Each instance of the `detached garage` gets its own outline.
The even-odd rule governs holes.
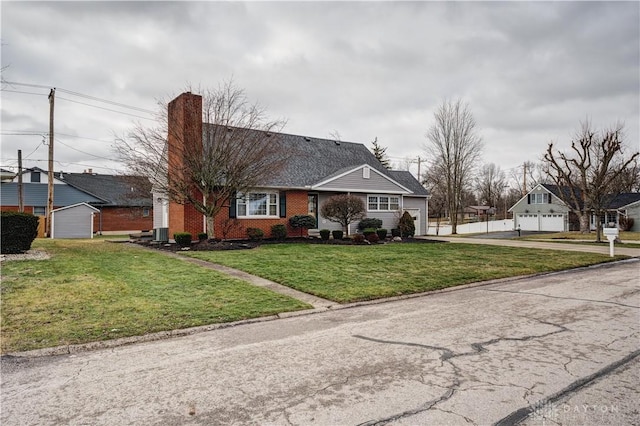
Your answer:
[[[530,214],[524,213],[526,214],[517,214],[516,221],[521,230],[532,231],[538,231],[561,232],[565,231],[565,214]]]
[[[100,211],[86,203],[80,203],[56,209],[51,212],[52,227],[51,232],[51,238],[57,238],[61,239],[68,238],[93,238],[93,215]]]
[[[538,184],[534,189],[520,199],[509,211],[513,213],[514,219],[514,227],[526,231],[563,232],[569,229],[569,210],[564,203],[556,194],[558,190],[556,186],[544,184]]]

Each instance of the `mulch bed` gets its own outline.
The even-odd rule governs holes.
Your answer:
[[[443,243],[439,241],[425,239],[403,238],[402,241],[394,241],[388,240],[383,242],[373,243],[354,243],[351,239],[333,240],[335,239],[323,240],[319,238],[297,237],[293,237],[282,241],[278,240],[264,239],[260,241],[240,240],[226,240],[222,241],[216,240],[206,240],[194,243],[188,248],[182,248],[174,243],[161,243],[150,241],[134,241],[135,243],[157,249],[175,252],[188,250],[195,251],[243,250],[256,248],[262,245],[275,244],[289,244],[293,243],[306,244],[345,245],[358,245],[365,246],[379,244],[425,243]]]

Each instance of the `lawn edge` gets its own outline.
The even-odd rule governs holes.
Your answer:
[[[224,323],[219,323],[182,329],[178,329],[102,341],[98,341],[80,344],[67,345],[17,352],[11,352],[0,355],[0,359],[23,358],[36,358],[78,354],[79,353],[97,351],[103,349],[109,349],[141,343],[151,342],[192,335],[212,331],[246,325],[315,314],[359,307],[393,302],[397,301],[431,296],[443,293],[497,284],[513,282],[535,277],[557,275],[581,270],[612,267],[618,264],[640,262],[640,258],[628,258],[619,260],[605,262],[557,271],[553,271],[482,281],[423,292],[378,299],[362,301],[304,310],[282,312],[278,314]]]

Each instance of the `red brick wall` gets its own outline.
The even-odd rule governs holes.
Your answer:
[[[168,148],[169,182],[179,182],[185,169],[185,159],[196,150],[201,149],[202,143],[202,96],[184,92],[168,104]],[[203,217],[190,205],[183,205],[170,201],[169,208],[169,236],[171,239],[176,232],[190,232],[195,239],[198,233],[203,231]]]
[[[143,216],[143,207],[103,207],[100,213],[94,214],[94,232],[107,231],[136,231],[149,230],[153,229],[153,221],[152,210],[149,206],[149,216]]]
[[[247,228],[260,228],[264,233],[265,238],[271,237],[271,227],[276,224],[283,224],[287,226],[288,236],[293,237],[300,235],[300,229],[292,228],[289,224],[289,218],[295,215],[304,214],[308,214],[308,193],[305,191],[286,191],[286,218],[244,219],[229,219],[229,211],[228,207],[224,207],[216,218],[215,225],[215,234],[216,238],[231,239],[247,239]],[[302,235],[307,235],[306,230],[302,230]]]

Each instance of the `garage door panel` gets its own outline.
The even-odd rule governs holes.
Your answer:
[[[538,231],[539,229],[538,214],[518,214],[518,224],[521,230],[530,231]]]
[[[545,231],[562,232],[564,231],[564,216],[557,214],[543,214],[540,218],[540,226],[541,230]]]

